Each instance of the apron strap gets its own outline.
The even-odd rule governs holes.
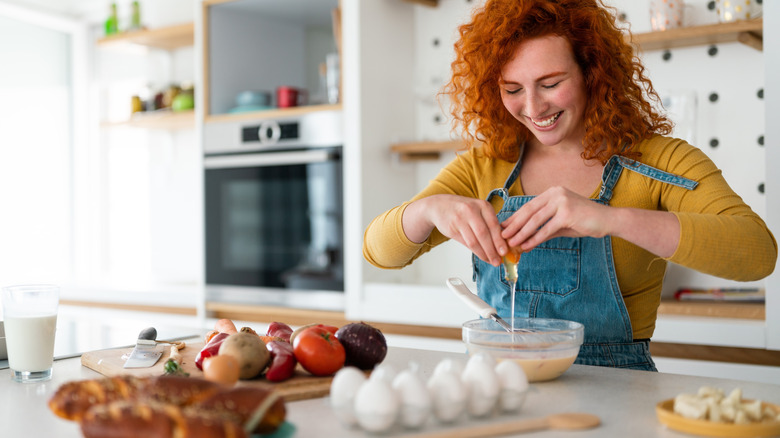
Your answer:
[[[607,205],[613,196],[613,190],[622,172],[622,167],[619,162],[617,155],[613,155],[608,161],[602,173],[602,183],[600,192],[597,201]]]
[[[602,203],[608,203],[613,194],[613,190],[621,173],[624,168],[655,180],[689,190],[697,188],[698,182],[656,168],[625,157],[614,155],[609,160],[602,174],[602,185],[598,200],[596,200]]]
[[[511,186],[515,182],[519,175],[522,163],[522,148],[521,150],[520,157],[516,163],[512,171],[507,178],[504,183],[503,188],[508,191]]]
[[[698,182],[682,177],[624,157],[618,157],[620,164],[625,168],[643,175],[661,182],[677,186],[689,190],[696,189]]]
[[[486,200],[487,200],[489,203],[494,196],[500,196],[505,203],[509,198],[509,189],[514,183],[517,179],[519,175],[522,163],[522,158],[525,144],[524,143],[520,145],[520,151],[518,160],[515,165],[512,171],[507,178],[502,188],[494,189],[490,192]]]

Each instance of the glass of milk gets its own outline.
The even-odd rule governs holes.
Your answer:
[[[2,298],[5,332],[9,366],[12,371],[12,379],[19,382],[37,382],[51,379],[56,323],[59,300],[59,287],[54,285],[21,285],[2,288]]]

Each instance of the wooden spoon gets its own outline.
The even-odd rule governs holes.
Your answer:
[[[518,420],[495,424],[478,425],[419,434],[405,436],[405,438],[472,438],[502,436],[510,434],[550,429],[569,430],[577,430],[593,428],[600,424],[600,418],[594,415],[583,413],[559,413],[540,418]]]

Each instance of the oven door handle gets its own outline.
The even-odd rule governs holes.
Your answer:
[[[317,150],[258,153],[234,155],[208,156],[204,158],[204,167],[208,169],[233,168],[267,166],[306,164],[318,163],[336,160],[339,155],[330,150],[317,149]]]

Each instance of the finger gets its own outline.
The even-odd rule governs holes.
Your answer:
[[[495,261],[496,267],[501,263],[501,259],[509,250],[509,245],[502,236],[502,228],[500,224],[493,208],[489,203],[485,202],[482,212],[487,230],[488,234],[484,238],[483,243],[483,247],[488,255]]]
[[[498,266],[501,261],[499,256],[492,242],[492,236],[486,224],[481,220],[471,223],[469,228],[464,229],[461,233],[461,237],[465,246],[471,250],[478,257],[491,265]]]
[[[473,233],[471,229],[468,229],[468,231],[461,232],[457,239],[461,243],[472,252],[480,259],[494,266],[495,260],[488,255],[486,253],[479,241]]]
[[[525,251],[530,251],[542,243],[548,240],[560,236],[561,227],[556,222],[555,217],[542,225],[532,234],[519,243],[517,244]]]
[[[520,247],[525,251],[529,251],[551,237],[549,236],[560,228],[555,218],[556,208],[552,205],[548,204],[529,218],[520,230],[513,236],[506,241],[513,247]]]
[[[543,208],[547,203],[541,195],[522,206],[508,218],[500,224],[503,229],[502,233],[502,237],[507,240],[522,230],[530,218],[537,214],[539,210]]]

